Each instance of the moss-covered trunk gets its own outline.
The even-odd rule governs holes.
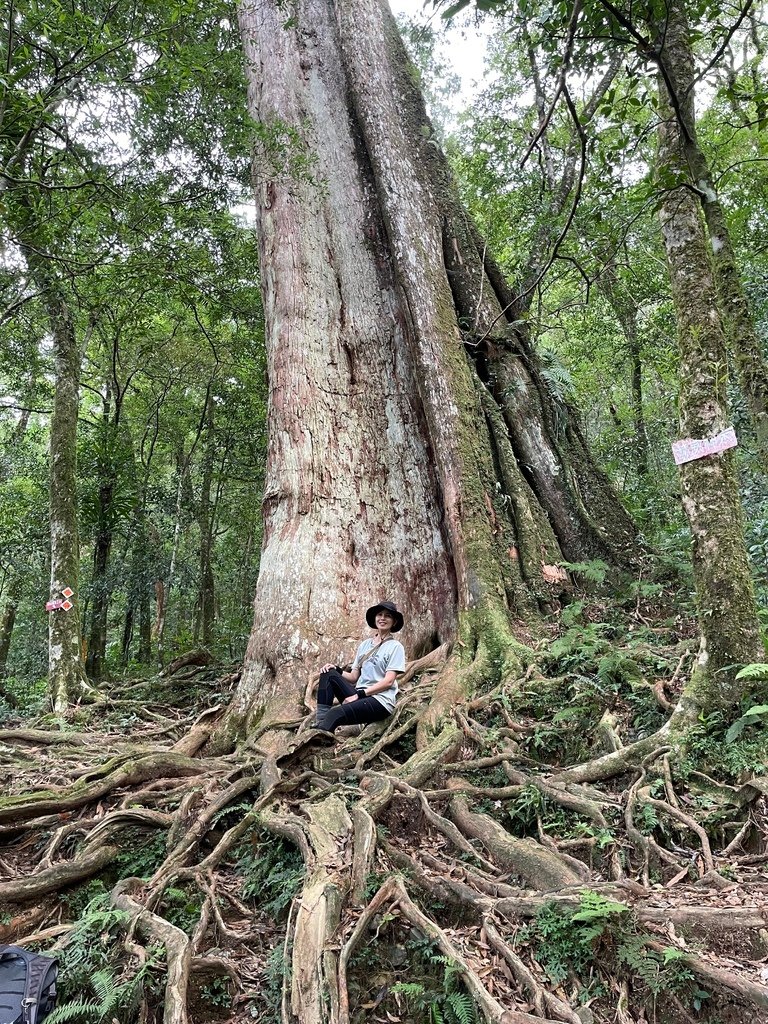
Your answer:
[[[728,368],[725,337],[717,305],[717,292],[710,247],[698,199],[690,185],[682,123],[694,124],[693,95],[680,84],[693,81],[693,68],[686,21],[682,9],[674,4],[664,25],[663,60],[685,114],[677,120],[664,81],[660,80],[662,120],[659,130],[659,166],[664,177],[682,184],[663,193],[660,216],[677,318],[680,353],[680,431],[682,438],[711,438],[730,424],[727,396]],[[732,452],[728,451],[684,463],[680,468],[683,505],[691,527],[698,614],[702,636],[701,649],[686,698],[699,708],[735,708],[743,694],[735,676],[739,665],[761,659],[762,651],[754,595],[743,535],[743,523]]]
[[[763,355],[763,349],[742,283],[735,253],[723,206],[718,195],[707,157],[701,146],[698,136],[694,103],[696,79],[690,29],[684,7],[678,4],[669,15],[675,21],[673,50],[668,47],[662,57],[677,94],[680,98],[678,120],[681,124],[681,143],[691,183],[699,197],[710,240],[721,315],[728,344],[761,450],[764,462],[768,465],[768,366]]]
[[[215,437],[214,432],[213,402],[210,398],[206,404],[205,422],[205,440],[200,498],[198,506],[199,548],[199,574],[197,611],[195,627],[195,639],[201,639],[203,645],[207,647],[212,643],[215,612],[215,583],[212,558],[215,506],[211,499],[212,493]]]
[[[63,607],[49,613],[49,688],[54,707],[60,711],[92,691],[86,680],[81,654],[79,579],[79,551],[77,509],[77,430],[81,355],[71,314],[57,282],[49,278],[46,282],[46,302],[53,341],[55,384],[50,430],[50,464],[51,600],[63,600],[71,590],[69,611]]]
[[[460,635],[469,660],[499,624],[533,616],[556,600],[567,580],[557,561],[601,556],[615,562],[632,560],[634,527],[592,462],[570,408],[550,409],[530,347],[514,331],[504,283],[463,211],[391,14],[381,0],[299,0],[288,21],[278,0],[245,0],[240,9],[252,116],[262,125],[255,174],[270,387],[268,464],[264,503],[265,527],[253,631],[230,723],[269,707],[285,716],[287,697],[300,698],[310,666],[349,657],[369,602],[388,596],[407,608],[406,646],[414,653]]]
[[[15,578],[9,590],[0,620],[0,678],[5,677],[9,651],[18,609],[17,592],[18,588]]]

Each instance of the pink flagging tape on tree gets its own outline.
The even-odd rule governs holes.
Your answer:
[[[738,443],[734,427],[729,427],[713,437],[704,439],[695,439],[689,438],[677,441],[672,444],[673,457],[677,466],[713,454],[735,447]]]

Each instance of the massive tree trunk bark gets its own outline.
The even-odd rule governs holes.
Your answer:
[[[728,451],[682,464],[680,472],[683,505],[692,530],[694,575],[702,641],[698,661],[684,698],[696,707],[735,710],[744,688],[734,681],[738,665],[761,660],[763,655],[753,589],[743,535],[742,515],[732,454]],[[701,439],[713,436],[729,425],[727,394],[728,376],[725,337],[717,306],[717,294],[710,249],[697,195],[689,186],[683,130],[675,114],[663,78],[660,83],[662,121],[659,130],[659,168],[681,185],[665,192],[659,212],[678,323],[680,355],[680,436]],[[683,9],[675,5],[665,20],[662,57],[683,113],[682,123],[694,124],[693,95],[684,85],[693,81],[693,65]]]
[[[569,409],[549,409],[531,351],[514,333],[505,284],[488,260],[459,202],[444,157],[438,148],[393,18],[380,0],[304,0],[292,8],[289,22],[277,0],[246,0],[240,9],[252,114],[262,126],[255,173],[270,386],[268,471],[264,499],[265,529],[252,635],[230,722],[264,711],[285,716],[288,698],[299,699],[308,665],[349,657],[369,602],[388,596],[407,608],[406,644],[412,653],[460,636],[468,660],[493,637],[495,672],[502,670],[509,618],[530,616],[556,598],[566,574],[552,567],[558,560],[603,557],[615,562],[631,558],[634,528],[590,460]]]

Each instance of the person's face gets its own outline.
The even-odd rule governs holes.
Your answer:
[[[377,629],[384,631],[391,631],[395,621],[393,616],[387,611],[382,610],[378,612],[377,611],[375,619]]]

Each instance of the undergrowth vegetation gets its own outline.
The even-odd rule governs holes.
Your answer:
[[[710,993],[700,987],[679,948],[668,946],[659,948],[658,939],[641,929],[628,906],[588,890],[581,892],[578,909],[564,908],[556,903],[547,903],[540,909],[531,923],[516,934],[516,945],[521,948],[529,948],[551,981],[557,985],[569,981],[577,986],[579,1003],[588,1004],[609,994],[617,976],[629,977],[635,994],[633,1006],[645,1005],[651,1020],[657,1019],[659,999],[672,994],[685,1006],[698,1012],[710,997]]]

